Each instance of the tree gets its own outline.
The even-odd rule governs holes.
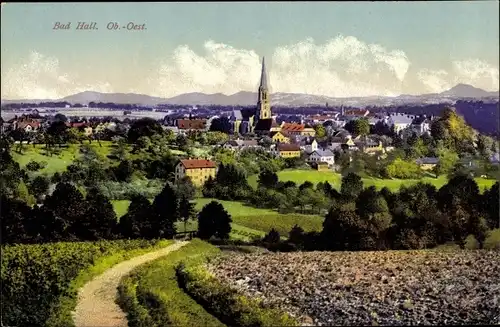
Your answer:
[[[499,190],[500,186],[500,183],[497,181],[490,189],[485,191],[482,196],[482,202],[483,206],[486,216],[486,221],[489,228],[493,229],[500,228],[500,209],[499,211],[500,203],[500,194]]]
[[[216,131],[221,132],[226,134],[230,134],[231,132],[231,124],[228,117],[220,117],[218,118],[214,118],[210,126],[210,131]]]
[[[359,118],[361,119],[352,120],[347,123],[344,128],[350,132],[352,134],[356,136],[365,136],[369,134],[370,132],[370,126],[369,121],[365,118]]]
[[[326,246],[330,250],[360,250],[360,241],[364,236],[366,229],[367,231],[366,223],[364,223],[356,213],[354,203],[347,203],[336,207],[332,208],[326,216],[323,225],[323,229],[321,233],[322,238]]]
[[[135,143],[140,137],[145,136],[150,137],[156,134],[163,135],[164,131],[160,123],[153,119],[148,117],[142,118],[134,121],[131,126],[128,132],[127,136],[129,143]]]
[[[134,170],[132,162],[128,160],[124,160],[119,163],[119,165],[112,168],[113,173],[117,181],[122,182],[129,182],[132,180],[132,176],[134,172]]]
[[[447,174],[454,166],[457,162],[458,161],[458,157],[457,153],[451,150],[444,147],[439,147],[437,151],[439,161],[437,165],[435,166],[434,171],[436,175]]]
[[[47,135],[51,137],[56,144],[60,145],[67,141],[67,132],[68,128],[66,124],[62,121],[54,121],[49,127],[47,130]]]
[[[8,244],[19,243],[26,243],[30,237],[27,232],[26,220],[31,214],[31,208],[23,201],[11,199],[4,195],[1,196],[2,212],[0,217],[2,234],[2,243]]]
[[[493,153],[492,149],[494,144],[494,140],[490,137],[480,134],[478,136],[477,146],[477,150],[479,154],[480,155],[486,160],[490,159]]]
[[[483,249],[485,241],[488,236],[489,233],[487,224],[486,220],[477,213],[470,215],[468,223],[468,230],[470,234],[472,234],[478,243],[480,249]]]
[[[276,188],[276,187],[278,183],[278,177],[276,173],[272,171],[266,169],[262,171],[261,171],[258,177],[258,185],[262,187],[269,188]]]
[[[64,114],[58,113],[54,116],[55,121],[60,122],[66,123],[68,120],[68,119]]]
[[[81,232],[75,223],[82,219],[86,213],[87,205],[84,200],[84,198],[80,191],[74,186],[68,183],[58,183],[54,191],[51,195],[47,196],[44,202],[44,207],[51,211],[56,219],[61,221],[56,224],[60,224],[63,228],[61,237],[65,239],[78,239]]]
[[[84,216],[77,222],[80,232],[81,238],[85,240],[91,240],[110,239],[114,238],[114,233],[117,227],[117,217],[112,205],[108,199],[97,189],[91,189],[86,198],[87,207]]]
[[[268,243],[279,243],[280,239],[280,235],[278,231],[275,229],[273,228],[264,236],[263,241],[263,242]]]
[[[289,233],[288,241],[294,244],[299,245],[303,243],[304,239],[304,231],[301,227],[296,224],[296,225],[293,226]]]
[[[152,230],[156,237],[161,238],[171,238],[175,233],[174,223],[179,220],[179,200],[175,188],[171,183],[167,182],[163,189],[155,198],[152,205],[151,220],[150,218]]]
[[[213,236],[222,239],[228,239],[231,231],[231,224],[232,220],[230,215],[228,213],[220,203],[216,201],[212,201],[204,206],[198,215],[198,236],[202,239],[209,239]]]
[[[25,202],[25,203],[31,207],[32,206],[36,203],[36,201],[33,195],[31,195],[26,185],[22,179],[17,185],[17,187],[14,194],[14,197]]]
[[[151,231],[152,228],[149,220],[149,216],[151,212],[151,204],[147,198],[142,195],[134,195],[131,199],[127,214],[121,217],[119,223],[119,230],[124,237],[135,239],[138,238],[152,238],[153,233]]]
[[[344,177],[342,178],[341,189],[341,194],[344,198],[351,199],[355,199],[358,195],[363,189],[363,182],[360,176],[354,173],[349,173]]]
[[[194,203],[192,203],[189,199],[189,198],[184,195],[180,197],[179,206],[179,216],[182,221],[183,221],[184,225],[184,231],[187,231],[187,222],[192,219],[196,216],[196,212],[194,207]]]
[[[326,135],[326,130],[324,126],[320,124],[319,124],[315,126],[316,137],[322,139],[320,138],[324,138]]]
[[[448,212],[450,216],[451,224],[451,229],[455,243],[462,249],[465,249],[466,239],[468,235],[468,223],[470,218],[470,214],[459,204],[459,201],[452,201],[454,205],[450,208]]]
[[[47,193],[50,185],[50,182],[48,178],[44,176],[36,176],[30,184],[30,191],[37,199],[41,199],[41,197]]]

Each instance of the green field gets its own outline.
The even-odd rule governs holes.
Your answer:
[[[324,218],[316,215],[290,214],[281,214],[276,211],[269,209],[263,209],[250,207],[241,202],[233,201],[225,201],[213,199],[199,198],[201,199],[196,199],[196,209],[199,210],[206,204],[213,200],[220,202],[232,217],[233,223],[256,230],[267,232],[274,228],[283,236],[287,236],[292,227],[296,224],[300,226],[306,231],[321,231]]]
[[[79,144],[70,144],[66,147],[62,147],[59,154],[53,154],[52,156],[46,155],[45,145],[41,144],[37,144],[34,148],[33,145],[25,145],[22,155],[15,151],[11,151],[14,160],[18,162],[21,167],[25,167],[30,161],[47,162],[46,167],[38,172],[41,174],[52,175],[56,172],[64,172],[67,168],[80,154],[79,150],[81,145]],[[94,140],[90,145],[96,152],[106,158],[110,152],[112,144],[110,141],[101,141],[102,147]],[[86,141],[84,144],[88,144]]]
[[[232,239],[238,239],[248,241],[254,236],[262,237],[266,233],[262,230],[251,228],[243,224],[237,223],[233,217],[231,236]],[[251,212],[261,210],[268,213],[273,213],[269,210],[257,209],[246,206],[242,209],[238,207],[244,207],[240,202],[221,201],[227,210],[226,206],[233,208],[233,212],[239,212],[244,215],[244,210],[255,210]],[[118,218],[127,213],[128,208],[130,201],[128,200],[113,200],[111,201]],[[176,222],[175,224],[177,232],[192,231],[197,230],[197,220],[189,220],[185,226],[183,222]],[[212,199],[197,199],[196,210],[199,210]]]
[[[269,209],[263,209],[247,206],[243,203],[235,201],[226,201],[214,199],[199,198],[195,200],[195,209],[199,211],[207,204],[213,200],[217,201],[222,204],[231,216],[233,220],[231,238],[240,239],[248,239],[253,235],[262,236],[274,228],[283,236],[287,236],[291,228],[296,224],[300,226],[306,231],[319,231],[322,229],[323,217],[313,215],[291,214],[281,214],[276,211]],[[126,213],[130,202],[129,200],[118,200],[111,201],[118,218]],[[189,221],[186,227],[187,230],[197,230],[197,221]],[[184,231],[184,224],[177,221],[176,226],[178,232]]]
[[[334,188],[340,189],[341,183],[341,174],[328,171],[304,170],[284,170],[277,173],[278,177],[280,181],[293,181],[299,185],[306,181],[309,181],[315,184],[328,181]],[[424,178],[417,180],[386,179],[370,178],[363,178],[364,187],[374,186],[379,189],[387,187],[393,191],[397,191],[402,185],[410,186],[420,182],[429,183],[439,188],[446,184],[447,180],[446,176],[441,176],[437,178],[424,177]],[[497,181],[492,179],[476,178],[475,179],[481,191],[492,186]],[[257,175],[253,175],[248,178],[249,184],[256,189],[258,177]]]

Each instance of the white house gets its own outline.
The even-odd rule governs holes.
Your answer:
[[[425,117],[416,117],[412,122],[411,127],[412,131],[416,132],[418,135],[422,135],[428,133],[430,133],[430,120],[428,119],[424,116]]]
[[[411,125],[414,118],[415,117],[404,114],[397,114],[389,116],[386,120],[386,122],[390,127],[394,127],[394,132],[399,133],[406,129]]]
[[[316,150],[311,153],[308,158],[307,161],[311,163],[316,162],[324,162],[328,164],[328,166],[333,166],[335,162],[334,159],[334,154],[328,149],[326,150]]]
[[[318,144],[316,140],[314,139],[304,139],[300,147],[301,150],[306,152],[307,153],[311,153],[317,150],[318,150]]]

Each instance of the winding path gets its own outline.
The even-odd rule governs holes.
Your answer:
[[[102,274],[85,284],[78,292],[78,300],[75,310],[72,314],[76,327],[128,327],[126,315],[115,302],[117,295],[117,289],[121,278],[127,275],[135,268],[150,261],[161,257],[173,251],[177,250],[188,243],[187,241],[181,241],[166,247],[131,259],[120,263],[107,270]]]

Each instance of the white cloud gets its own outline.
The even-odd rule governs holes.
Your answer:
[[[409,70],[411,61],[402,49],[389,49],[379,44],[369,44],[352,36],[338,36],[320,45],[310,38],[293,44],[276,47],[267,62],[271,92],[304,93],[340,97],[380,95],[391,96],[406,93],[441,92],[459,83],[466,83],[488,90],[498,90],[498,68],[477,59],[452,61],[450,70],[432,69]],[[2,70],[2,99],[37,98],[55,99],[79,92],[90,90],[101,92],[133,92],[165,97],[194,92],[231,94],[241,91],[255,92],[259,83],[261,64],[261,56],[252,49],[240,49],[210,40],[206,42],[202,53],[197,53],[186,45],[179,46],[156,70],[144,71],[144,76],[137,76],[137,72],[130,69],[124,72],[132,75],[128,78],[123,77],[115,83],[116,76],[111,76],[95,81],[89,71],[71,72],[63,72],[57,59],[33,52],[19,65]]]
[[[57,58],[46,56],[35,51],[32,51],[24,62],[14,66],[2,73],[1,91],[3,99],[58,99],[76,93],[89,90],[94,90],[100,92],[111,92],[111,85],[108,83],[96,83],[91,85],[79,82],[77,76],[71,76],[60,71],[59,62]]]
[[[373,95],[377,94],[392,95],[400,92],[401,84],[409,67],[410,63],[404,52],[400,50],[388,50],[378,44],[367,44],[354,37],[339,36],[323,44],[317,45],[310,38],[292,45],[276,48],[272,57],[272,63],[267,66],[272,89],[276,92],[299,92],[322,95],[342,96]],[[173,59],[162,65],[158,78],[149,79],[155,94],[167,97],[182,93],[195,92],[232,94],[241,91],[255,91],[260,77],[260,58],[254,50],[237,49],[228,45],[207,41],[204,46],[205,54],[197,54],[186,46],[180,46],[175,50]]]
[[[452,66],[451,71],[422,69],[417,74],[418,78],[426,87],[429,92],[442,92],[460,83],[469,84],[482,89],[490,91],[497,91],[499,87],[499,68],[478,59],[468,59],[466,60],[457,60],[452,62]]]

